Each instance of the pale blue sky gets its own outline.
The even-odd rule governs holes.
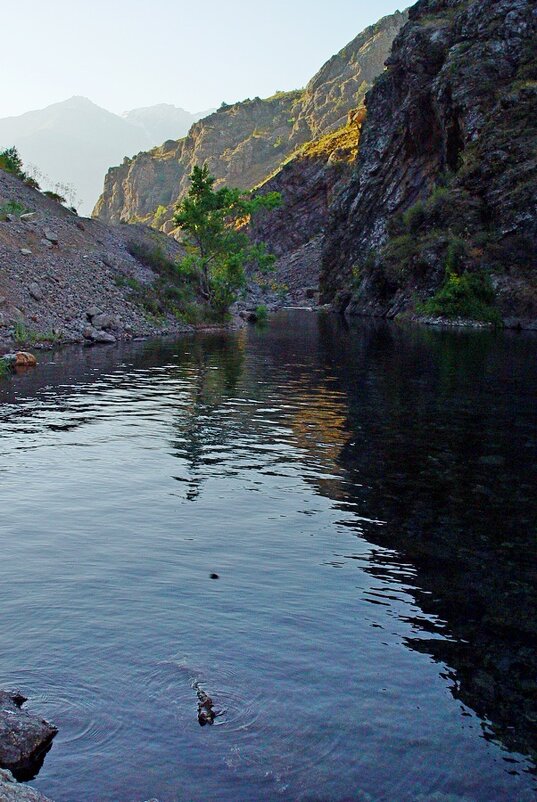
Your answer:
[[[196,111],[258,95],[266,97],[275,91],[301,87],[331,55],[339,50],[367,25],[405,5],[394,0],[266,0],[262,3],[239,0],[159,0],[28,0],[6,4],[2,17],[5,26],[9,19],[9,32],[5,29],[0,52],[2,87],[0,94],[0,117],[18,114],[76,95],[83,95],[113,112],[165,102]]]

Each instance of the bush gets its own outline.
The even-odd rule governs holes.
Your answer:
[[[501,317],[498,311],[494,306],[495,294],[489,276],[483,272],[477,273],[464,272],[460,275],[446,271],[446,277],[442,286],[433,297],[420,306],[419,311],[426,315],[444,317],[452,319],[459,318],[487,322],[497,325],[501,325]]]
[[[416,234],[425,221],[425,205],[420,201],[415,204],[404,213],[402,219],[404,227],[407,231],[413,234]]]
[[[264,305],[258,305],[255,310],[256,318],[256,322],[259,324],[266,324],[268,317],[268,308]]]
[[[44,195],[50,199],[55,201],[60,204],[64,204],[67,202],[65,197],[58,193],[50,190],[48,190],[43,192]]]

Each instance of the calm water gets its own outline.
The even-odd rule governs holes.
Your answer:
[[[155,796],[162,802],[293,800],[333,802],[525,802],[535,799],[537,746],[535,572],[537,338],[527,335],[435,331],[360,323],[350,330],[336,320],[305,313],[281,313],[267,329],[110,349],[70,351],[44,357],[38,370],[0,387],[0,688],[19,687],[31,697],[30,707],[52,719],[61,730],[34,784],[58,802],[140,802]],[[196,682],[223,712],[212,727],[197,724]]]

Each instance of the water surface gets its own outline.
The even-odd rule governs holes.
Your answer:
[[[436,331],[362,322],[349,329],[336,319],[298,312],[279,314],[268,328],[116,348],[70,350],[44,357],[39,369],[0,387],[0,688],[19,687],[31,697],[30,707],[52,719],[61,730],[34,784],[58,802],[139,802],[156,796],[161,802],[300,800],[304,802],[527,802],[536,798],[535,526],[537,339],[529,335]],[[196,686],[208,692],[222,713],[212,728],[198,726]]]

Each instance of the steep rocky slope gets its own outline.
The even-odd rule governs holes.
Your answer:
[[[276,191],[282,195],[282,205],[278,209],[261,213],[250,227],[254,239],[265,244],[277,258],[274,272],[265,278],[258,275],[250,287],[250,303],[262,303],[274,307],[286,304],[310,305],[318,300],[319,278],[325,229],[331,207],[346,184],[357,156],[361,131],[365,117],[365,109],[361,107],[349,114],[345,125],[334,132],[308,143],[270,178],[258,188],[261,193]]]
[[[175,240],[141,226],[120,226],[111,228],[98,221],[79,218],[57,203],[26,186],[17,178],[0,170],[0,343],[13,344],[93,341],[112,342],[119,339],[187,329],[184,322],[158,305],[161,292],[165,290],[157,268],[178,257],[182,250]],[[6,213],[6,209],[16,209],[16,213]]]
[[[187,188],[189,175],[194,165],[206,162],[220,183],[226,183],[249,189],[261,182],[300,146],[344,125],[348,112],[360,104],[373,81],[382,70],[394,38],[406,19],[407,15],[397,12],[365,30],[325,65],[304,90],[278,94],[266,100],[257,98],[221,108],[218,112],[195,124],[186,139],[166,142],[160,147],[131,159],[126,159],[122,165],[109,170],[105,180],[104,191],[93,214],[106,222],[145,221],[169,231],[173,206]]]
[[[443,309],[453,318],[460,307],[463,316],[491,320],[501,315],[509,325],[533,325],[537,317],[537,6],[533,0],[420,0],[410,11],[410,21],[396,39],[387,70],[367,96],[367,119],[361,139],[360,153],[350,181],[334,205],[323,257],[322,299],[350,313],[394,316],[401,312],[440,315]]]

